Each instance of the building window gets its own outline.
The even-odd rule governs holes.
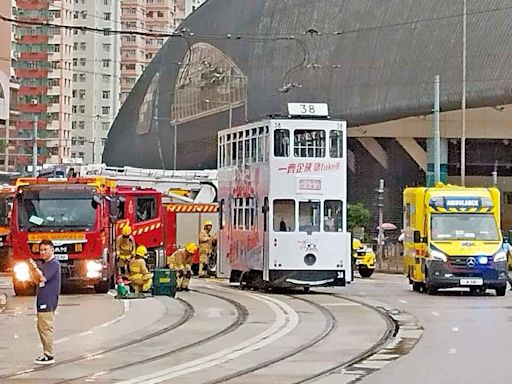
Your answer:
[[[110,124],[107,122],[102,122],[102,130],[106,131],[110,130],[109,129]]]
[[[85,114],[85,105],[80,105],[79,108],[79,113],[84,114]]]
[[[104,13],[104,19],[107,20],[111,20],[111,13]]]
[[[77,106],[75,105],[72,106],[72,111],[73,113],[77,113]]]
[[[110,91],[103,91],[102,94],[103,99],[109,99],[110,97]]]
[[[103,68],[109,68],[110,66],[110,60],[105,60],[101,61],[103,62]]]
[[[81,130],[85,129],[85,121],[79,121],[78,124],[79,129]]]
[[[80,66],[85,66],[86,64],[86,58],[80,58],[79,60]]]
[[[82,50],[86,50],[86,44],[85,42],[81,42],[80,45],[80,49]]]
[[[105,106],[103,107],[102,108],[102,114],[107,115],[110,113],[110,108],[109,106]]]
[[[111,44],[103,44],[103,50],[107,52],[110,52],[111,50]]]

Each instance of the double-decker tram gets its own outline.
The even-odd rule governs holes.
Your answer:
[[[327,286],[343,286],[351,281],[351,239],[346,227],[347,186],[346,135],[346,122],[329,120],[326,104],[289,104],[289,118],[273,118],[220,131],[218,137],[219,234],[217,275],[240,283],[242,287],[303,287],[306,292],[310,287]]]

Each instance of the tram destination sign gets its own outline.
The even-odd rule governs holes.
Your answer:
[[[309,116],[328,117],[328,105],[325,103],[288,103],[288,114],[291,116]]]

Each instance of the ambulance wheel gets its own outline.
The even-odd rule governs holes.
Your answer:
[[[97,294],[104,294],[109,292],[111,283],[109,279],[108,281],[103,281],[94,285],[94,289]]]
[[[417,292],[421,292],[422,288],[422,283],[416,282],[412,282],[412,285],[413,291]]]
[[[507,286],[503,286],[499,288],[496,288],[496,296],[505,296],[506,294],[506,290]]]
[[[31,284],[29,285],[21,284],[13,281],[13,285],[16,296],[34,296],[36,293],[36,286]]]
[[[374,271],[373,269],[359,267],[358,271],[359,271],[360,276],[363,278],[367,278],[371,277]]]
[[[426,293],[429,295],[437,295],[438,289],[432,284],[427,283],[426,286]]]

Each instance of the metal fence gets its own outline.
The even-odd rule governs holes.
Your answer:
[[[398,244],[386,244],[383,249],[383,256],[377,254],[376,271],[380,272],[389,273],[403,273],[403,245],[396,243]]]

